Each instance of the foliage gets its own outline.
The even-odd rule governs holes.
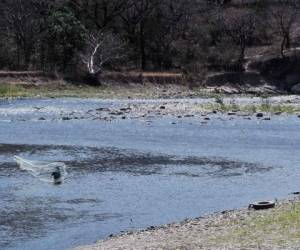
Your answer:
[[[47,37],[49,49],[49,59],[55,66],[60,65],[60,69],[64,71],[69,63],[71,62],[76,52],[81,50],[84,44],[85,29],[78,19],[75,17],[74,13],[67,8],[61,8],[59,9],[55,9],[51,12],[47,21],[48,23],[48,32]]]
[[[45,0],[1,0],[0,5],[0,69],[29,70],[43,70],[56,71],[64,73],[79,67],[79,63],[90,44],[87,34],[110,34],[124,45],[126,49],[132,51],[126,61],[115,61],[117,68],[151,70],[181,70],[189,73],[204,74],[207,70],[218,71],[222,70],[229,71],[243,70],[245,56],[248,49],[253,46],[263,45],[267,43],[278,47],[278,51],[284,56],[284,50],[289,49],[293,41],[293,32],[299,19],[299,5],[297,0],[262,1],[198,0],[93,0],[88,1],[78,0],[55,1]],[[102,51],[111,51],[112,46],[107,42]],[[101,71],[111,66],[111,63],[103,63]]]

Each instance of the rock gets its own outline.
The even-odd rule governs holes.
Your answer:
[[[264,85],[256,86],[252,86],[247,88],[245,92],[251,94],[264,94],[268,93],[271,94],[282,93],[282,92],[278,87],[265,84]]]
[[[127,112],[132,109],[129,107],[127,108],[121,108],[120,111]]]
[[[256,116],[257,118],[261,118],[265,115],[262,113],[257,113]]]
[[[291,88],[291,92],[294,94],[300,94],[300,83],[295,85]]]
[[[160,106],[160,109],[166,109],[166,107],[164,106]]]
[[[69,117],[62,117],[62,120],[65,121],[71,120],[71,118]]]
[[[125,113],[120,111],[118,112],[111,112],[108,114],[112,115],[116,115],[119,116],[124,114]]]
[[[251,115],[250,113],[241,113],[237,114],[239,117],[247,117]]]
[[[109,109],[107,108],[100,108],[96,109],[96,111],[109,111]]]
[[[272,119],[269,117],[265,117],[267,118],[262,119],[267,121],[268,119],[268,121]]]
[[[240,93],[240,89],[239,91],[238,89],[234,87],[224,86],[219,86],[221,87],[216,87],[215,90],[216,93],[234,94],[238,94]]]
[[[207,121],[211,119],[209,117],[205,117],[207,118],[205,118],[203,119]]]
[[[228,112],[228,114],[229,116],[236,115],[236,112]]]
[[[300,79],[300,77],[299,73],[292,73],[288,74],[285,78],[285,82],[290,86],[293,86],[291,85],[295,84],[299,83]]]
[[[47,120],[43,117],[39,118],[40,121],[44,121]]]

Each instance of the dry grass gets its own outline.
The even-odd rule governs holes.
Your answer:
[[[248,217],[235,219],[228,222],[228,225],[222,225],[223,235],[218,235],[218,239],[214,239],[215,244],[231,246],[235,246],[239,248],[245,248],[252,246],[263,249],[284,248],[294,247],[300,245],[300,204],[296,203],[292,203],[290,204],[280,205],[278,208],[254,214]],[[227,226],[228,230],[224,230]]]
[[[108,99],[117,98],[115,99],[140,98],[146,99],[153,98],[164,98],[176,96],[188,96],[193,93],[186,85],[168,84],[155,84],[151,83],[139,84],[135,83],[125,84],[109,84],[95,87],[87,85],[79,85],[62,83],[53,81],[45,84],[23,84],[12,82],[0,83],[0,97],[66,97],[91,98],[99,98]]]
[[[118,83],[116,84],[125,83],[136,83],[143,84],[147,83],[162,84],[160,85],[167,84],[177,84],[181,85],[184,84],[184,80],[183,75],[179,73],[165,72],[147,72],[132,71],[128,72],[106,72],[99,76],[101,82],[105,84]]]
[[[279,204],[276,208],[262,211],[249,211],[245,209],[211,216],[207,218],[192,220],[181,223],[174,224],[152,230],[126,234],[109,239],[93,246],[82,247],[81,250],[111,249],[297,249],[300,244],[300,205],[298,200],[292,202]]]

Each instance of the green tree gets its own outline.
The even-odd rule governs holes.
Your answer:
[[[84,41],[86,32],[85,28],[81,23],[76,17],[72,11],[65,7],[61,8],[51,11],[49,18],[47,19],[48,24],[47,34],[46,38],[48,42],[48,59],[51,64],[52,68],[60,70],[64,72],[69,64],[71,64],[72,60],[79,50],[80,51],[84,46]]]

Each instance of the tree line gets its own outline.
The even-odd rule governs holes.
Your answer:
[[[280,55],[284,57],[284,51],[290,48],[293,42],[291,35],[298,21],[299,15],[299,4],[297,0],[279,0],[275,1],[245,0],[91,0],[0,0],[0,70],[42,70],[51,72],[72,73],[84,72],[92,74],[101,73],[104,69],[115,70],[178,70],[186,72],[201,72],[205,70],[235,70],[242,71],[247,48],[275,44]]]

